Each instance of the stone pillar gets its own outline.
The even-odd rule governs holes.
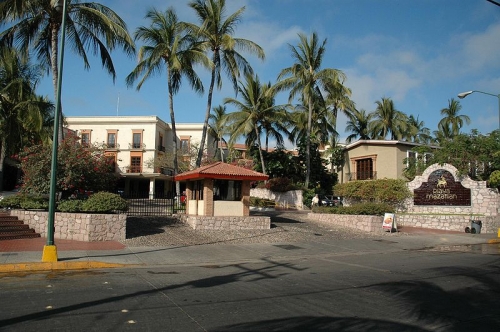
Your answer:
[[[192,194],[192,189],[194,182],[190,181],[187,181],[186,184],[186,214],[188,214],[189,208],[189,202],[191,198]]]
[[[203,190],[204,206],[205,216],[213,216],[214,214],[213,192],[213,186],[214,180],[212,179],[204,179]]]
[[[243,204],[243,216],[249,216],[250,212],[249,213],[250,199],[250,191],[251,187],[250,185],[250,181],[242,181],[242,198],[241,200]]]
[[[149,199],[154,199],[155,191],[155,178],[151,178],[150,180],[149,187]]]

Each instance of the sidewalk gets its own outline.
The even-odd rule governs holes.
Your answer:
[[[328,240],[319,239],[315,241],[286,243],[238,244],[212,244],[181,246],[151,247],[127,247],[121,243],[113,241],[101,242],[84,242],[65,240],[55,240],[58,256],[58,262],[41,262],[43,248],[47,240],[42,238],[0,241],[0,273],[7,273],[27,271],[67,270],[84,269],[115,268],[167,265],[213,265],[230,264],[240,262],[259,261],[263,259],[297,259],[311,257],[349,255],[363,253],[386,253],[407,250],[422,250],[431,248],[460,251],[460,246],[489,245],[499,248],[500,240],[496,234],[470,234],[454,232],[440,232],[418,229],[405,229],[405,235],[397,234],[370,239]],[[497,254],[500,249],[495,249]]]

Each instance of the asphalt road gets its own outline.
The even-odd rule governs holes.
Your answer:
[[[103,270],[67,271],[0,275],[0,331],[248,331],[500,331],[500,257],[498,247],[486,250],[480,245],[434,249],[322,254],[316,257],[300,255],[301,243],[281,247],[299,253],[292,258],[263,258],[257,261],[224,263],[208,265],[175,265]]]

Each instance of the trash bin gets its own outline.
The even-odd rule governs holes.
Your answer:
[[[482,222],[479,220],[470,220],[471,224],[471,227],[470,232],[473,234],[477,234],[481,233]]]

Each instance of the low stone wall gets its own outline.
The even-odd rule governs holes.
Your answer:
[[[383,217],[379,216],[355,215],[327,214],[313,213],[309,213],[308,218],[316,221],[326,225],[333,225],[346,227],[360,230],[368,232],[381,232],[385,231],[382,228]]]
[[[126,222],[127,216],[124,214],[99,214],[77,213],[66,213],[56,212],[54,222],[54,239],[59,239],[83,241],[89,242],[104,241],[121,241],[126,239]],[[33,229],[43,237],[47,237],[48,211],[15,210],[11,210],[10,214],[17,217]]]
[[[240,217],[216,216],[218,217],[210,216],[198,216],[180,215],[181,221],[187,224],[194,229],[205,230],[231,230],[254,229],[270,229],[271,225],[271,221],[270,217],[262,216],[244,216]]]
[[[464,232],[466,227],[471,227],[470,216],[458,215],[423,215],[401,214],[396,214],[396,225],[404,229],[404,226]],[[381,232],[385,231],[382,227],[383,218],[379,216],[351,215],[325,214],[315,213],[309,213],[307,218],[317,221],[326,225],[334,225],[352,228],[369,232]],[[484,216],[480,218],[482,224],[481,233],[492,233],[496,234],[500,228],[500,217]]]
[[[250,191],[250,196],[259,198],[263,199],[274,200],[278,208],[303,210],[303,198],[301,190],[295,190],[281,193],[272,191],[268,189],[258,188],[252,188]]]

